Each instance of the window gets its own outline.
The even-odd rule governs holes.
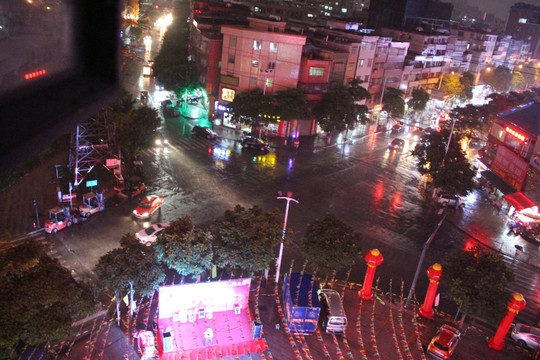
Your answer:
[[[229,41],[229,45],[230,47],[234,47],[236,46],[236,42],[237,38],[235,37],[230,37]]]
[[[369,78],[370,76],[369,75],[365,75],[364,80],[365,83],[368,83],[369,82]]]
[[[266,88],[270,88],[273,87],[273,83],[272,79],[267,78],[265,81],[265,86]]]
[[[351,50],[351,54],[355,55],[357,52],[357,48],[355,47],[354,46]]]
[[[254,40],[253,45],[253,50],[261,50],[262,46],[262,45],[261,41],[257,40]]]
[[[257,78],[252,76],[251,78],[250,76],[250,85],[252,86],[256,86],[257,82]]]
[[[361,50],[365,50],[366,48],[366,44],[367,46],[366,42],[362,42],[361,45]]]
[[[235,62],[235,55],[229,55],[228,58],[228,63],[234,64]]]
[[[273,52],[277,52],[277,44],[272,42],[270,44],[270,51]]]
[[[271,70],[275,69],[275,62],[269,62],[268,65],[268,69],[273,69]]]
[[[320,67],[310,67],[309,70],[309,75],[312,76],[323,76],[324,74],[324,68]]]
[[[370,67],[372,66],[372,59],[368,59],[368,61],[367,66]]]
[[[255,68],[259,67],[259,61],[255,59],[253,59],[252,62],[252,67],[256,67]]]
[[[364,63],[364,59],[360,59],[359,66],[362,67],[363,67]]]
[[[522,23],[523,24],[527,23],[527,19],[525,18],[520,18],[518,21],[518,23]]]
[[[348,63],[347,70],[348,71],[353,71],[355,66],[355,64],[353,63],[349,64]]]

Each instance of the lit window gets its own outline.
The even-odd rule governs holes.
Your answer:
[[[266,88],[270,88],[273,87],[273,83],[272,79],[267,78],[265,82],[265,84]]]
[[[262,46],[262,45],[261,41],[257,40],[254,40],[253,45],[253,50],[261,50]]]
[[[360,65],[358,66],[363,67],[364,63],[364,59],[361,59],[360,61]]]
[[[277,52],[277,44],[272,42],[270,44],[270,51],[273,52]]]
[[[312,76],[323,76],[324,74],[324,68],[320,67],[310,67],[309,70],[309,75]]]
[[[342,8],[341,11],[343,13],[347,13],[347,9],[346,8]]]
[[[252,67],[259,67],[259,61],[254,59],[252,61]]]
[[[518,23],[522,23],[523,24],[527,23],[527,19],[523,18],[520,18],[518,21]]]

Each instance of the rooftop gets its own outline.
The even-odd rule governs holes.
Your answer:
[[[499,117],[526,131],[530,134],[536,136],[540,135],[540,100],[538,99],[534,101],[506,111],[499,114]]]

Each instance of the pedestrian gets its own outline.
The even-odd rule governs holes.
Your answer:
[[[204,338],[205,338],[204,342],[204,346],[206,347],[209,341],[211,346],[212,345],[213,347],[213,331],[211,328],[207,328],[207,329],[204,333]]]

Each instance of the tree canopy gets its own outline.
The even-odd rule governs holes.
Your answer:
[[[383,105],[383,111],[386,111],[391,118],[399,118],[403,117],[405,109],[405,102],[403,98],[404,94],[405,93],[401,90],[395,88],[389,87],[385,89],[382,101]]]
[[[473,95],[472,92],[472,87],[474,83],[475,77],[471,72],[466,72],[462,74],[449,74],[443,75],[441,87],[445,92],[447,96],[456,99],[471,99]]]
[[[189,276],[198,276],[212,268],[213,253],[212,248],[212,235],[208,232],[195,227],[189,214],[172,222],[168,227],[158,234],[157,240],[154,245],[158,260],[170,268],[176,270],[180,275]]]
[[[421,174],[430,176],[434,187],[457,194],[465,195],[474,188],[474,180],[475,173],[468,161],[460,145],[462,134],[455,132],[452,136],[448,152],[445,157],[446,147],[449,139],[450,131],[442,128],[441,132],[434,132],[424,137],[416,146],[412,153],[418,160],[417,169]]]
[[[90,290],[75,282],[69,271],[62,267],[56,259],[52,259],[47,256],[47,247],[36,241],[31,241],[18,246],[0,252],[0,304],[2,311],[0,311],[0,357],[7,358],[10,351],[17,348],[23,344],[34,346],[44,342],[61,339],[68,335],[73,334],[72,323],[88,315],[95,310],[96,303]]]
[[[369,92],[361,86],[359,81],[355,79],[350,82],[349,86],[340,86],[331,89],[324,93],[322,99],[314,109],[314,113],[319,125],[325,132],[338,131],[342,131],[348,129],[353,129],[359,120],[365,121],[367,110],[366,106],[359,103],[370,96]]]
[[[321,273],[327,275],[331,274],[334,270],[338,271],[344,268],[352,266],[359,255],[361,251],[360,243],[361,239],[361,235],[354,231],[352,227],[342,221],[334,214],[327,213],[322,220],[316,220],[308,225],[302,246],[302,250],[307,260],[310,261],[312,267]]]
[[[430,97],[429,93],[422,88],[417,88],[412,91],[412,97],[408,102],[408,107],[416,111],[421,111],[425,110],[427,104],[430,98]]]
[[[131,154],[135,156],[142,150],[151,146],[154,140],[154,133],[161,123],[161,121],[156,110],[149,107],[143,106],[133,110],[128,114],[120,112],[114,114],[116,125],[116,131],[117,139],[121,147],[125,149]]]
[[[238,123],[249,125],[254,130],[262,125],[267,125],[276,114],[272,96],[265,94],[259,89],[256,89],[242,92],[236,94],[233,101],[228,106],[231,110],[231,119]],[[290,112],[285,114],[289,116]],[[285,101],[282,97],[281,101]]]
[[[457,253],[446,257],[444,263],[444,276],[449,278],[449,291],[445,296],[459,305],[463,313],[471,317],[479,316],[495,325],[499,322],[506,312],[506,307],[511,294],[505,287],[514,279],[513,272],[507,267],[501,255],[476,246],[466,251]]]
[[[510,70],[506,67],[502,66],[499,66],[494,69],[489,69],[491,68],[486,69],[483,75],[483,79],[486,84],[492,87],[495,91],[503,93],[508,91],[510,88],[512,80],[512,74]]]
[[[274,247],[280,243],[282,235],[283,219],[282,214],[278,211],[264,212],[256,206],[246,209],[238,204],[234,209],[225,211],[224,216],[214,222],[211,226],[211,230],[214,236],[214,256],[216,265],[221,268],[225,268],[230,270],[260,271],[268,268],[271,263],[275,260]],[[284,239],[286,244],[290,235],[290,230]]]
[[[309,109],[306,102],[306,96],[302,90],[297,88],[292,88],[278,91],[274,98],[275,113],[283,120],[288,121],[298,119],[303,119],[307,117],[309,112]]]

